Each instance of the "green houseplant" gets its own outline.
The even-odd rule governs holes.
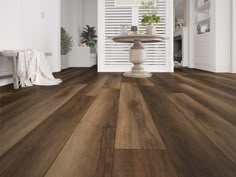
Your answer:
[[[84,27],[84,31],[83,29],[81,36],[82,38],[81,43],[86,44],[88,47],[95,48],[95,47],[97,43],[97,37],[95,27],[91,27],[88,25],[87,24],[85,29]]]
[[[147,10],[147,14],[144,15],[142,19],[142,25],[145,26],[146,26],[146,34],[150,35],[155,34],[156,30],[156,26],[154,25],[157,25],[161,20],[160,16],[157,15],[157,9],[155,3],[155,1],[150,1],[146,2],[142,2],[142,7],[146,12]]]
[[[66,31],[62,26],[61,29],[61,55],[66,55],[71,51],[73,42],[72,39],[72,38]]]

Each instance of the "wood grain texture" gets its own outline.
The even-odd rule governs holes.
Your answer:
[[[76,176],[81,177],[111,177],[112,169],[113,154],[115,139],[115,133],[117,116],[119,96],[118,91],[111,90],[109,89],[105,89],[100,93],[91,107],[88,111],[62,151],[46,175],[46,177],[72,177]]]
[[[200,177],[204,176],[209,177],[234,177],[236,173],[236,169],[234,164],[215,146],[205,136],[205,135],[200,132],[198,128],[194,125],[170,103],[170,101],[160,89],[153,87],[142,87],[141,90],[144,96],[146,102],[152,115],[159,130],[165,145],[172,160],[179,176],[182,177],[188,177],[193,176]],[[158,101],[155,99],[158,98]]]
[[[230,105],[222,101],[199,90],[191,86],[184,84],[179,84],[179,86],[184,92],[185,93],[196,100],[209,109],[213,111],[219,115],[223,118],[228,121],[234,125],[236,125],[236,121],[235,117],[236,113],[235,105]]]
[[[93,78],[91,83],[87,83],[89,84],[81,91],[81,94],[88,96],[97,96],[104,86],[107,81],[110,77],[109,75],[100,74],[98,75],[96,76],[98,77]]]
[[[11,85],[0,88],[0,177],[131,177],[235,177],[236,172],[235,141],[235,118],[236,96],[234,87],[236,74],[218,74],[185,68],[177,70],[173,73],[154,73],[152,78],[144,79],[124,78],[121,73],[97,73],[96,67],[89,68],[70,68],[54,75],[58,78],[63,79],[63,83],[58,86],[48,87],[36,87],[14,90]],[[115,149],[116,144],[122,149]]]
[[[172,102],[183,114],[204,133],[211,141],[213,143],[233,162],[236,164],[236,127],[230,123],[226,121],[213,112],[209,110],[188,96],[184,94],[172,94],[168,96]]]
[[[172,93],[182,93],[182,90],[178,87],[177,83],[178,85],[178,80],[174,79],[176,78],[168,77],[171,75],[167,74],[164,74],[162,73],[158,75],[154,75],[153,79],[152,77],[151,79],[154,84],[160,88],[163,92]]]
[[[202,83],[203,84],[210,85],[212,87],[225,92],[235,97],[236,95],[236,88],[235,88],[231,86],[226,85],[217,80],[209,79],[209,78],[196,75],[190,75],[186,77],[193,79],[194,79]]]
[[[118,149],[165,149],[162,141],[158,131],[154,124],[152,117],[149,112],[139,89],[139,88],[128,83],[122,83],[121,87],[120,100],[118,118],[118,124],[116,138],[116,143],[115,148]]]
[[[168,155],[167,151],[163,150],[115,150],[113,170],[113,176],[111,177],[178,177],[178,176]]]
[[[60,88],[55,88],[55,87],[50,89],[37,87],[37,89],[27,90],[21,94],[17,94],[15,98],[11,98],[15,101],[9,101],[12,103],[6,105],[1,108],[0,119],[0,124],[2,124],[10,120],[19,114],[25,111],[34,105],[34,103],[38,103],[44,100],[45,98],[41,96],[44,95],[47,97],[51,96],[52,94],[57,92],[61,90]],[[23,98],[16,97],[20,95]],[[3,101],[6,101],[6,99],[3,98]],[[7,102],[9,100],[7,97]]]
[[[191,79],[177,74],[174,74],[173,77],[177,78],[182,81],[183,84],[186,84],[198,89],[206,93],[207,94],[212,96],[216,98],[221,100],[222,101],[232,105],[236,105],[236,98],[229,94],[224,91],[219,90],[214,87],[212,87],[206,84],[204,84],[192,78]]]
[[[151,79],[143,78],[140,78],[136,79],[136,81],[139,87],[140,86],[154,86],[154,84],[149,80]]]
[[[5,154],[0,158],[0,177],[24,177],[28,176],[33,177],[44,176],[70,137],[76,127],[79,123],[81,119],[95,98],[89,97],[81,96],[77,94],[53,114],[45,121],[37,127],[29,134],[25,137],[11,149]]]
[[[105,88],[116,89],[120,89],[121,85],[121,82],[122,78],[120,73],[115,73],[117,74],[111,74],[111,78],[109,79],[108,80],[105,85]]]
[[[29,109],[16,116],[12,119],[8,121],[4,124],[0,125],[0,142],[4,142],[0,147],[0,156],[2,155],[20,140],[41,123],[50,115],[54,112],[59,108],[71,98],[86,85],[79,85],[72,87],[70,86],[65,88],[59,92],[55,94],[54,94],[43,101],[39,103],[34,105]]]

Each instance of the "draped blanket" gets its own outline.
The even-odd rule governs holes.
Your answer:
[[[28,51],[23,51],[19,52],[18,69],[18,74],[20,82],[20,86],[23,87],[27,87],[35,85],[46,86],[58,85],[63,81],[59,79],[55,79],[51,71],[45,55],[43,52],[41,52],[34,50],[26,50]]]

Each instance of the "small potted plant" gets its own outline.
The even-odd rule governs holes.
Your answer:
[[[61,27],[61,65],[62,69],[64,69],[68,68],[68,66],[66,58],[67,58],[66,55],[71,51],[73,43],[72,37],[69,35],[63,27]]]
[[[157,11],[156,6],[154,1],[150,1],[146,2],[142,2],[142,5],[145,11],[146,9],[147,13],[147,14],[143,16],[142,21],[142,25],[145,26],[146,26],[146,33],[147,35],[151,35],[156,33],[156,26],[160,21],[161,20],[160,16],[157,15]]]
[[[61,55],[66,55],[71,51],[72,47],[72,42],[73,44],[72,38],[66,31],[62,26],[61,28]]]
[[[86,44],[87,46],[91,48],[95,48],[97,43],[97,37],[95,27],[91,27],[88,25],[87,24],[85,29],[84,27],[84,31],[83,29],[81,36],[82,38],[81,42],[82,44]]]

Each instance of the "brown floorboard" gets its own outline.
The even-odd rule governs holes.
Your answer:
[[[46,175],[46,177],[59,177],[63,176],[68,177],[73,177],[77,176],[86,177],[111,177],[114,148],[116,124],[118,107],[119,97],[119,92],[107,89],[106,89],[100,93],[88,111],[71,137]],[[93,114],[96,113],[96,116]]]
[[[27,176],[32,177],[44,176],[64,146],[85,113],[93,101],[93,97],[87,97],[77,94],[70,100],[66,103],[58,110],[53,114],[45,121],[24,138],[5,154],[0,158],[0,170],[1,168],[0,177],[25,177]]]
[[[169,97],[172,102],[186,117],[202,131],[211,141],[213,143],[231,160],[236,164],[236,127],[232,124],[227,121],[224,120],[224,119],[208,109],[188,96],[184,94],[173,94],[169,95]]]
[[[21,139],[29,133],[36,127],[45,120],[53,113],[64,104],[71,98],[80,90],[85,86],[83,85],[76,85],[78,86],[71,87],[67,87],[62,90],[59,92],[54,94],[43,101],[34,105],[29,109],[28,109],[20,114],[19,114],[10,120],[0,125],[0,142],[5,142],[0,145],[0,156],[2,155],[18,142]]]
[[[217,74],[194,69],[182,68],[173,73],[154,73],[152,78],[136,79],[123,77],[122,73],[97,73],[97,67],[89,68],[69,68],[53,75],[57,78],[61,78],[64,82],[58,86],[48,87],[32,87],[14,90],[11,85],[0,87],[0,177],[236,177],[236,74]]]
[[[113,170],[113,177],[178,177],[178,176],[169,157],[167,152],[164,150],[115,150]]]
[[[235,107],[236,105],[232,105],[225,103],[222,101],[218,99],[213,96],[207,94],[195,88],[185,84],[179,84],[180,88],[184,90],[182,91],[209,109],[212,110],[226,120],[235,125],[236,125],[236,111]]]
[[[165,148],[161,139],[158,131],[154,123],[151,115],[145,103],[140,91],[138,87],[129,83],[122,83],[120,96],[119,107],[118,120],[117,124],[118,124],[116,136],[116,141],[115,148],[118,149],[165,149]]]
[[[193,176],[199,177],[203,176],[210,177],[231,177],[235,176],[236,169],[234,164],[214,145],[205,137],[203,133],[200,132],[198,128],[194,125],[170,103],[170,100],[166,96],[160,89],[153,87],[142,87],[141,90],[144,96],[146,102],[152,115],[159,130],[164,143],[171,158],[175,166],[180,177],[188,177]]]

